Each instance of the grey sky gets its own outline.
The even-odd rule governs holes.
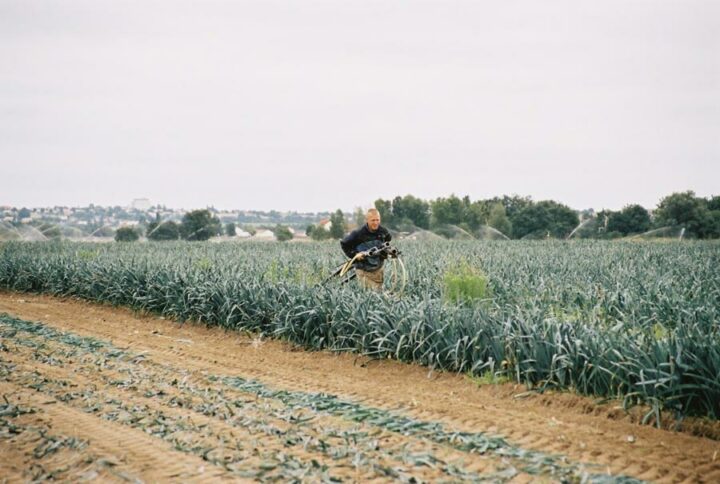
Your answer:
[[[0,205],[29,206],[76,205],[125,205],[140,196],[169,206],[314,211],[370,205],[375,198],[411,193],[426,200],[455,193],[477,199],[513,193],[563,202],[575,208],[620,208],[629,202],[651,207],[670,192],[691,189],[701,195],[720,194],[720,2],[695,0],[424,1],[97,1],[0,0]]]

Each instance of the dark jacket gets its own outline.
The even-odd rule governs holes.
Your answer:
[[[366,224],[361,227],[349,233],[340,243],[343,251],[347,257],[352,258],[359,252],[366,251],[374,247],[378,247],[384,243],[391,241],[391,236],[387,229],[380,225],[375,232],[371,232]],[[372,272],[381,268],[384,262],[382,258],[376,256],[374,257],[367,257],[364,259],[356,262],[356,266],[360,269]]]

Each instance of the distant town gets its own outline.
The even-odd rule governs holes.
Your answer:
[[[119,228],[126,227],[140,229],[157,220],[180,223],[188,210],[171,208],[153,203],[149,198],[133,199],[128,206],[99,206],[91,204],[85,207],[72,207],[60,206],[35,208],[0,206],[0,228],[17,233],[19,239],[40,240],[60,235],[69,238],[111,238]],[[218,219],[225,227],[229,224],[235,228],[233,237],[244,238],[273,238],[275,234],[270,229],[280,225],[287,227],[295,239],[305,238],[307,226],[321,226],[328,228],[331,212],[310,213],[245,210],[218,210],[212,207],[206,207],[213,217]]]
[[[615,239],[630,237],[652,237],[686,239],[720,239],[720,196],[701,197],[689,190],[670,194],[662,198],[654,208],[649,210],[639,204],[628,204],[620,210],[577,210],[554,200],[534,200],[527,196],[513,195],[475,200],[454,195],[425,200],[409,194],[388,199],[376,199],[373,204],[380,214],[383,226],[400,236],[428,238],[439,237],[451,239],[557,239],[580,238]],[[339,240],[350,230],[365,223],[365,212],[357,207],[352,214],[340,210],[312,213],[246,210],[219,210],[211,207],[189,210],[169,208],[144,197],[130,201],[128,206],[47,207],[39,208],[0,206],[0,240],[37,240],[64,239],[133,241],[143,238],[153,241],[184,240],[236,240],[243,239],[287,241],[292,240]]]

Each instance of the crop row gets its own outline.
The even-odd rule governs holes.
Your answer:
[[[257,332],[297,342],[311,348],[361,352],[366,355],[416,362],[442,370],[508,376],[533,388],[568,387],[587,394],[622,398],[626,406],[643,402],[652,407],[646,418],[659,420],[659,412],[666,408],[681,414],[720,416],[720,273],[720,245],[712,243],[618,243],[596,242],[467,242],[407,243],[400,245],[410,272],[407,292],[401,297],[362,291],[353,285],[318,284],[342,260],[333,244],[148,244],[128,246],[59,243],[43,244],[8,243],[0,246],[0,288],[78,297],[136,308],[178,319],[203,321],[207,324]],[[450,304],[443,297],[442,275],[461,258],[487,276],[489,297],[476,304]]]

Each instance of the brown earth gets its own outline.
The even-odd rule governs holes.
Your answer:
[[[328,414],[286,400],[220,384],[212,376],[235,376],[257,381],[273,391],[286,390],[302,395],[324,393],[366,408],[384,410],[422,422],[439,423],[448,431],[501,436],[513,448],[567,458],[571,465],[589,465],[587,472],[629,476],[655,482],[720,482],[720,442],[717,422],[695,420],[674,431],[639,425],[640,411],[625,413],[616,402],[597,404],[592,399],[568,393],[536,394],[514,384],[480,386],[463,375],[433,372],[425,368],[387,360],[373,361],[355,355],[304,351],[286,343],[197,325],[177,323],[116,308],[81,301],[15,293],[0,293],[0,311],[22,320],[39,322],[61,331],[106,341],[131,356],[119,356],[111,351],[78,349],[49,337],[21,332],[0,341],[0,402],[5,395],[9,408],[31,409],[32,413],[18,414],[0,433],[0,481],[28,481],[48,475],[67,480],[157,480],[210,481],[217,479],[286,479],[291,469],[310,469],[301,478],[312,481],[324,475],[352,481],[415,479],[427,481],[473,479],[479,476],[514,482],[558,480],[547,468],[536,474],[527,470],[528,459],[490,452],[481,455],[413,432],[395,431],[369,421],[350,421],[338,413]],[[40,457],[53,442],[58,449]]]

